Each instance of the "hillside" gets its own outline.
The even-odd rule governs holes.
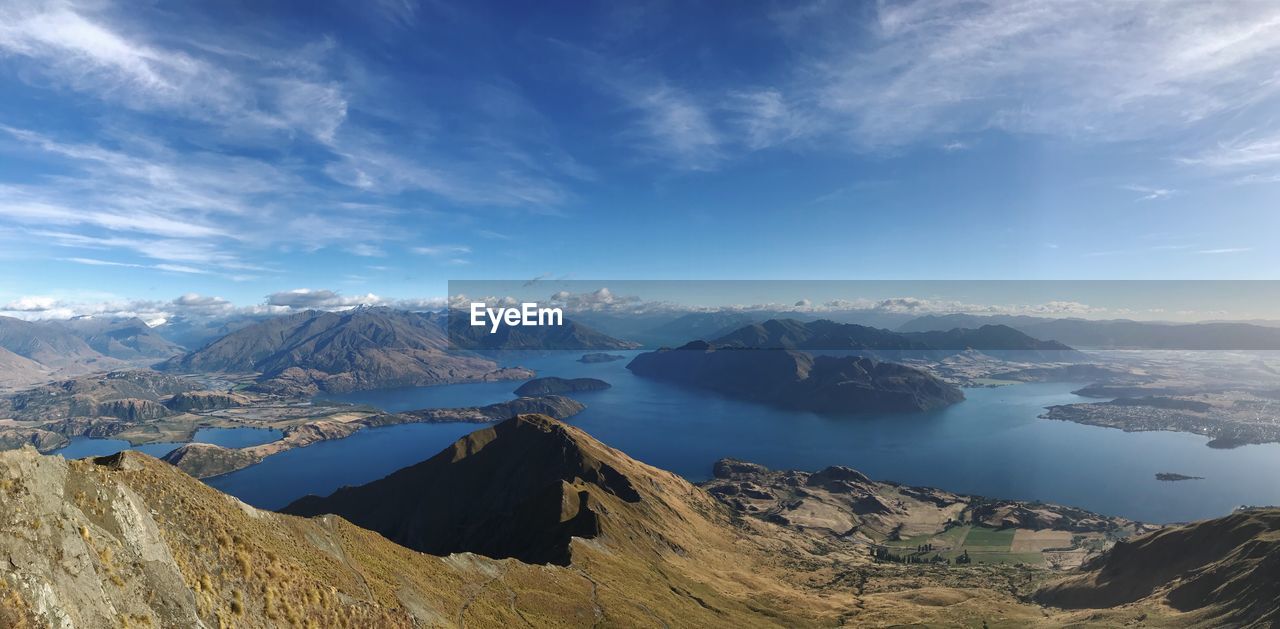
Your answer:
[[[1147,624],[1163,626],[1264,624],[1275,615],[1275,511],[1255,512],[1140,537],[1087,564],[1086,570],[1040,590],[1039,598],[1069,607],[1073,594],[1119,578],[1135,604],[1116,608],[1055,610],[1028,603],[1025,597],[1052,572],[1010,561],[944,565],[871,558],[865,541],[896,530],[903,557],[922,544],[946,544],[952,535],[916,542],[939,527],[952,531],[998,526],[1046,547],[1062,531],[1085,536],[1130,525],[1068,508],[988,500],[877,482],[842,467],[814,473],[774,472],[742,462],[722,461],[708,491],[631,458],[554,419],[526,415],[469,435],[439,455],[375,483],[294,505],[312,512],[345,509],[389,527],[383,532],[447,555],[422,554],[331,514],[306,519],[254,509],[149,456],[134,452],[73,462],[24,450],[0,453],[0,553],[9,563],[0,576],[0,626],[282,626],[366,627],[547,625],[765,627],[922,625],[1012,627]],[[467,548],[552,561],[545,566],[465,552]],[[990,553],[997,529],[960,547]],[[855,539],[839,530],[852,522]],[[1169,606],[1156,598],[1168,591]]]
[[[1210,626],[1272,626],[1280,622],[1280,508],[1243,510],[1227,517],[1164,529],[1120,544],[1085,565],[1082,572],[1048,584],[1037,592],[1034,599],[1045,604],[1068,609],[1098,609],[1128,605],[1151,614],[1153,624]]]
[[[0,581],[0,626],[211,626],[266,627],[297,625],[336,627],[493,626],[525,624],[577,626],[599,623],[632,626],[696,621],[707,626],[769,626],[814,624],[767,602],[751,603],[739,592],[725,595],[680,573],[681,558],[668,550],[671,566],[659,558],[640,558],[584,547],[582,565],[573,569],[549,568],[467,554],[440,557],[416,553],[334,516],[307,520],[255,510],[150,457],[130,452],[98,460],[70,462],[25,451],[0,453],[0,483],[7,507],[0,514],[0,553],[9,559]]]
[[[16,318],[0,316],[0,348],[34,362],[55,375],[70,376],[97,371],[103,371],[120,367],[123,363],[96,351],[77,335],[57,325],[24,321]]]
[[[4,348],[0,346],[0,389],[13,388],[19,388],[47,380],[50,374],[50,370],[41,364]]]
[[[500,370],[497,364],[484,358],[449,352],[441,316],[380,308],[359,308],[339,313],[311,311],[269,319],[235,331],[194,352],[168,361],[157,368],[178,373],[260,373],[260,389],[287,395],[312,395],[320,391],[334,392],[407,386],[418,386],[478,380],[527,378],[533,375],[525,370]]]
[[[324,627],[413,626],[645,626],[790,627],[828,626],[856,618],[872,623],[949,621],[1012,626],[1037,618],[1040,612],[1005,593],[972,589],[972,584],[991,578],[993,568],[975,568],[955,586],[930,587],[927,596],[951,601],[945,609],[920,603],[908,566],[876,568],[854,582],[846,575],[873,565],[861,549],[814,542],[795,531],[760,521],[736,521],[726,506],[676,476],[638,463],[571,428],[545,418],[529,416],[466,437],[446,453],[459,459],[408,468],[427,490],[392,497],[416,523],[432,516],[504,529],[492,508],[521,502],[532,509],[516,513],[531,527],[505,542],[513,552],[550,551],[567,554],[570,566],[539,565],[463,552],[442,556],[414,552],[334,515],[305,519],[255,510],[152,458],[131,451],[94,461],[68,462],[28,450],[0,453],[0,486],[7,504],[0,516],[0,554],[9,558],[9,568],[0,575],[0,626],[68,624],[98,626],[125,621],[137,626],[271,626],[311,624]],[[446,481],[476,491],[478,501],[443,493]],[[500,543],[462,533],[449,535],[450,542]],[[552,499],[557,495],[575,498],[563,504]]]
[[[660,350],[639,355],[626,367],[637,375],[712,390],[738,398],[785,407],[829,413],[850,413],[918,411],[943,407],[964,400],[964,395],[958,388],[916,368],[862,357],[813,356],[802,352],[776,349],[762,350],[733,347],[721,348],[702,342],[695,342],[674,350]]]
[[[97,318],[82,317],[63,321],[48,321],[45,325],[60,327],[79,337],[95,351],[109,357],[122,360],[166,359],[183,353],[183,348],[163,337],[139,318]]]

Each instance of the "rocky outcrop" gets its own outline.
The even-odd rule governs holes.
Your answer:
[[[165,406],[174,411],[182,412],[205,411],[239,407],[247,405],[250,401],[247,397],[238,394],[218,391],[191,391],[177,394],[165,402]]]
[[[212,444],[190,443],[177,448],[161,459],[196,478],[207,478],[231,472],[260,462],[262,458],[247,450],[226,448]]]
[[[146,421],[168,416],[173,413],[163,404],[150,400],[131,398],[126,398],[97,403],[91,416],[100,416],[113,417],[132,422]]]
[[[943,407],[964,400],[963,393],[957,388],[922,370],[863,357],[812,356],[806,353],[788,350],[732,348],[722,349],[704,342],[695,342],[674,350],[666,349],[639,355],[627,367],[636,375],[712,390],[735,397],[784,407],[828,413],[854,413],[920,411]]]
[[[568,379],[556,377],[543,377],[534,379],[524,383],[513,392],[517,395],[527,396],[560,395],[570,393],[589,391],[596,391],[608,389],[612,386],[605,381],[593,378],[578,378]]]
[[[66,436],[40,428],[0,428],[0,450],[7,450],[16,449],[29,445],[44,453],[50,452],[68,444],[69,440]]]

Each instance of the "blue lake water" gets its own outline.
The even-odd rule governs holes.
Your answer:
[[[110,455],[128,449],[142,452],[158,458],[185,444],[171,442],[146,444],[134,446],[123,440],[80,437],[73,437],[67,446],[51,452],[69,459]],[[278,440],[282,435],[281,431],[246,427],[232,428],[199,428],[194,435],[192,441],[198,443],[208,443],[230,448],[238,448],[251,446]]]
[[[1025,384],[989,389],[967,389],[967,401],[936,412],[858,417],[831,417],[731,400],[715,394],[635,377],[625,368],[626,362],[579,364],[579,352],[516,360],[544,376],[597,377],[612,383],[611,390],[574,394],[588,408],[569,422],[638,459],[697,481],[707,478],[716,459],[732,456],[779,468],[815,470],[833,464],[852,466],[876,478],[988,496],[1054,502],[1154,522],[1172,522],[1224,515],[1240,504],[1280,504],[1280,444],[1252,445],[1230,450],[1208,449],[1204,436],[1167,432],[1132,433],[1037,418],[1046,406],[1087,400],[1069,393],[1082,383]],[[460,436],[480,427],[472,424],[416,424],[366,430],[346,439],[321,443],[276,455],[253,467],[210,480],[210,484],[263,508],[278,508],[307,493],[326,494],[343,485],[363,484],[435,454]],[[390,411],[485,404],[512,398],[517,381],[355,393],[332,399],[375,405]],[[1155,480],[1157,471],[1207,477],[1203,480],[1164,482]]]

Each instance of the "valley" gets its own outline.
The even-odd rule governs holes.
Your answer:
[[[1122,432],[1054,416],[1104,407],[1107,418],[1154,411],[1202,417],[1264,399],[1266,392],[1228,374],[1258,362],[1129,354],[1099,360],[1012,336],[1022,348],[979,349],[929,336],[869,336],[864,329],[814,326],[742,329],[723,348],[704,343],[662,352],[612,349],[622,360],[583,360],[581,350],[528,351],[533,339],[523,336],[519,352],[467,355],[444,370],[415,366],[446,347],[408,354],[407,371],[384,372],[381,361],[333,362],[320,348],[345,337],[378,350],[343,349],[365,356],[391,357],[406,319],[374,309],[336,320],[322,314],[281,324],[285,360],[268,356],[240,363],[188,357],[166,361],[161,371],[127,370],[63,379],[5,396],[0,433],[9,448],[31,445],[47,452],[111,439],[163,455],[162,461],[129,451],[93,461],[33,465],[31,449],[0,455],[15,478],[52,474],[77,487],[95,483],[153,505],[157,537],[143,546],[116,535],[91,504],[80,526],[89,531],[81,564],[113,584],[118,603],[142,618],[155,613],[202,617],[323,618],[336,626],[375,616],[380,624],[467,617],[476,602],[441,598],[433,583],[475,577],[469,569],[512,575],[504,596],[523,602],[528,584],[560,590],[553,604],[519,603],[512,613],[580,617],[584,606],[597,620],[675,614],[698,618],[687,602],[716,609],[706,624],[735,626],[921,622],[1069,625],[1078,621],[1083,574],[1129,540],[1160,534],[1163,523],[1229,514],[1237,504],[1280,501],[1256,471],[1278,464],[1274,445],[1211,449],[1166,430]],[[357,574],[391,579],[409,569],[429,577],[388,594],[344,592],[359,605],[341,612],[321,594],[284,606],[280,598],[311,577],[339,541],[335,534],[368,547],[343,547],[343,565],[327,581],[360,563]],[[1146,614],[1193,624],[1220,614],[1245,614],[1234,599],[1170,611],[1154,595],[1104,617],[1124,620]],[[91,553],[153,554],[172,526],[190,539],[213,534],[211,551],[174,551],[141,573]],[[33,619],[42,613],[29,592],[49,574],[38,559],[24,557],[9,584]],[[268,538],[223,538],[199,527],[245,514],[278,530]],[[214,567],[252,546],[280,588],[263,594],[241,560],[238,577]],[[872,356],[788,347],[846,342],[833,331],[873,337]],[[129,578],[157,581],[171,601],[160,611],[129,597]],[[251,324],[191,355],[254,346],[259,329]],[[301,535],[302,543],[301,564],[281,559],[279,535]],[[183,522],[165,515],[170,494],[203,517]],[[447,559],[445,567],[402,559],[397,544]],[[415,383],[422,373],[450,374],[428,386],[382,387],[374,383]],[[995,459],[1019,473],[1004,474],[981,462]],[[257,508],[278,509],[313,520],[291,520]],[[70,582],[53,596],[83,596]],[[603,586],[627,600],[607,604]],[[516,575],[543,563],[538,579]],[[201,569],[223,574],[206,584]],[[169,492],[157,493],[151,482],[169,483]],[[747,603],[746,592],[770,592]],[[823,388],[857,386],[834,395]]]

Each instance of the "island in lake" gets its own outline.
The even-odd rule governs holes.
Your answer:
[[[1200,480],[1204,478],[1199,476],[1192,476],[1175,473],[1162,472],[1155,474],[1156,479],[1160,481],[1171,481]]]

